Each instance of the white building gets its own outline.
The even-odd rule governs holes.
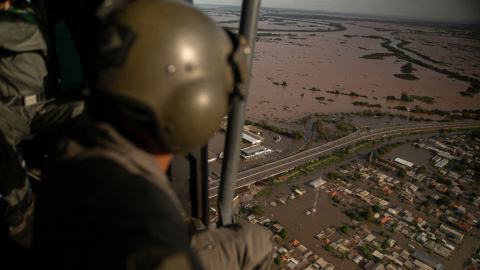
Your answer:
[[[241,157],[245,159],[249,159],[253,157],[264,155],[269,153],[273,151],[272,150],[261,145],[255,145],[257,146],[253,146],[244,148],[241,149]]]
[[[314,188],[317,188],[325,184],[327,182],[321,178],[314,180],[309,183],[310,186]]]
[[[257,139],[245,133],[242,133],[242,139],[247,142],[253,145],[256,145],[261,143],[261,140],[259,139]]]
[[[412,168],[414,164],[415,163],[410,162],[400,158],[395,158],[395,160],[394,161],[400,164],[409,168]]]

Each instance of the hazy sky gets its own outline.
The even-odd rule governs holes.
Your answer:
[[[473,21],[480,22],[480,0],[262,0],[262,7],[269,7],[290,8],[310,10],[320,10],[336,12],[371,14],[376,14],[384,16],[397,16],[419,18],[428,20],[445,21]],[[195,4],[241,5],[242,0],[194,0]]]

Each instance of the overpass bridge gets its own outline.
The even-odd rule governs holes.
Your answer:
[[[246,170],[238,173],[236,183],[236,188],[247,186],[256,182],[292,169],[297,166],[314,160],[321,156],[355,143],[359,141],[377,138],[379,137],[411,132],[454,128],[480,127],[480,122],[469,121],[460,123],[438,123],[398,126],[391,126],[363,132],[357,129],[354,133],[342,138],[325,144],[272,162],[264,165]],[[217,197],[220,179],[217,179],[209,183],[209,198]]]

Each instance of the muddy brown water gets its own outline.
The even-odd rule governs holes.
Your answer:
[[[479,109],[478,95],[473,98],[462,97],[458,92],[467,90],[469,83],[450,78],[429,69],[414,65],[414,75],[421,79],[414,81],[398,79],[392,75],[400,72],[400,67],[406,62],[395,57],[387,57],[383,60],[362,59],[361,56],[374,53],[384,53],[388,51],[380,45],[381,40],[365,38],[360,36],[376,35],[392,40],[392,47],[399,43],[395,38],[405,39],[411,42],[407,47],[443,63],[437,64],[425,60],[410,52],[404,51],[407,55],[438,67],[445,68],[471,77],[480,74],[480,61],[479,41],[453,37],[436,29],[432,29],[391,23],[387,25],[373,22],[341,22],[348,30],[336,32],[319,32],[314,34],[307,32],[277,32],[281,37],[261,37],[256,43],[247,115],[247,119],[254,121],[266,120],[281,127],[294,128],[291,123],[306,115],[315,113],[348,112],[360,112],[367,108],[359,106],[352,106],[352,102],[359,101],[383,105],[382,110],[388,110],[393,113],[405,113],[400,111],[386,109],[386,107],[418,105],[426,109],[460,110],[467,109]],[[386,101],[388,95],[400,96],[402,92],[418,95],[435,97],[437,102],[433,105],[418,101],[410,102]],[[287,24],[295,20],[284,20],[283,25],[270,21],[259,21],[259,28],[291,30],[316,27],[298,27],[310,24],[298,21],[296,26]],[[355,92],[369,98],[352,97],[340,95],[333,95],[325,92],[336,90],[346,93]],[[321,96],[334,101],[320,103],[315,98]],[[327,21],[310,19],[309,22],[324,24]],[[373,28],[388,28],[392,31],[378,31]],[[288,82],[288,86],[273,85],[284,81]],[[318,92],[308,91],[313,87],[322,89]],[[221,16],[217,21],[226,21]],[[232,20],[232,14],[227,14],[228,18]],[[392,35],[393,30],[400,34]],[[345,35],[354,36],[348,39]],[[287,34],[298,35],[288,37]],[[278,122],[286,119],[286,123]]]
[[[470,109],[480,109],[479,94],[472,98],[460,96],[459,92],[466,90],[469,84],[446,76],[414,64],[414,75],[420,79],[414,82],[393,77],[406,62],[395,57],[386,57],[382,60],[362,59],[363,55],[389,52],[380,45],[382,40],[361,37],[373,35],[390,39],[393,47],[400,42],[397,38],[404,39],[411,42],[407,47],[443,63],[438,64],[432,63],[408,51],[403,51],[408,55],[423,62],[475,78],[474,74],[480,74],[480,49],[480,41],[458,38],[434,29],[390,23],[355,21],[334,21],[347,27],[346,31],[330,32],[293,32],[298,29],[309,30],[316,29],[333,21],[309,19],[308,22],[300,20],[285,20],[279,23],[272,20],[259,21],[259,28],[274,29],[270,32],[281,36],[260,37],[255,45],[255,52],[247,107],[246,118],[255,122],[265,120],[270,124],[291,130],[301,129],[302,125],[295,124],[300,118],[317,113],[339,117],[342,112],[362,112],[367,109],[376,110],[362,106],[355,106],[351,103],[357,101],[383,105],[380,111],[388,111],[394,114],[411,115],[438,120],[443,117],[412,113],[386,108],[398,106],[419,106],[425,109],[457,110]],[[353,124],[374,126],[413,123],[399,118],[365,118],[353,116],[346,119],[352,119]],[[290,151],[300,144],[299,140],[283,138],[281,143],[272,145],[271,139],[275,134],[263,133],[266,138],[265,146],[274,149]],[[430,96],[435,98],[436,104],[428,104],[420,101],[406,102],[385,100],[387,96],[392,95],[399,98],[402,92],[406,92],[410,95]],[[217,21],[240,20],[237,15],[227,8],[208,9],[208,13]],[[277,157],[282,154],[276,153],[254,160],[239,162],[239,171]],[[223,151],[224,135],[219,133],[209,142],[210,150],[217,154]],[[368,98],[326,93],[337,90],[347,94],[353,91]],[[221,170],[221,162],[216,162],[209,164],[218,174]],[[229,23],[221,26],[238,27],[238,23]],[[311,148],[325,143],[325,141],[311,144]],[[281,29],[292,32],[274,32],[275,29]],[[315,97],[325,97],[321,104]],[[374,28],[391,29],[388,31],[378,31]],[[313,86],[322,91],[310,91]],[[285,81],[287,86],[275,85]],[[259,33],[271,33],[268,31],[259,31]],[[264,16],[274,16],[270,12]],[[350,39],[344,35],[351,35]]]
[[[353,160],[365,155],[373,149],[366,149],[352,156],[349,160],[310,172],[307,176],[301,177],[289,186],[275,188],[265,196],[256,200],[248,195],[250,205],[261,205],[265,213],[264,216],[273,220],[278,220],[290,235],[289,239],[277,243],[278,247],[287,243],[294,238],[314,253],[338,267],[343,267],[347,269],[357,269],[358,266],[349,260],[341,260],[337,251],[335,255],[325,250],[326,244],[322,241],[316,239],[314,236],[328,227],[333,226],[338,230],[351,220],[343,213],[348,210],[353,211],[354,207],[340,205],[336,207],[330,204],[331,198],[322,190],[316,191],[307,186],[309,182],[320,177],[325,178],[329,172],[338,172],[337,168],[342,164],[347,164]],[[416,148],[408,144],[390,151],[385,157],[402,157],[419,165],[428,164],[429,160],[432,155],[428,150]],[[386,230],[402,249],[407,249],[407,245],[411,244],[425,252],[429,251],[399,233],[393,233],[391,229],[385,225],[379,226],[367,221],[365,223],[373,233],[378,236],[375,240],[381,243],[388,238],[379,236],[381,230]],[[426,220],[431,225],[438,225],[438,220],[432,216],[428,216],[423,212],[416,210],[421,201],[416,200],[410,205],[402,203],[397,193],[387,196],[390,200],[390,206],[394,207],[398,206],[413,213],[415,217],[419,216]],[[286,197],[292,193],[291,189],[293,185],[298,185],[304,189],[309,191],[299,199],[295,199],[280,207],[270,207],[269,202]],[[443,262],[449,270],[460,266],[469,255],[463,253],[453,254],[457,259],[450,262],[435,254],[430,255]],[[357,186],[368,190],[377,196],[379,192],[370,190],[367,185],[370,181],[351,181],[352,187]],[[433,190],[427,189],[423,192],[424,196],[436,194],[443,195]],[[304,212],[315,206],[317,210],[313,215],[306,216]],[[297,258],[302,254],[299,250],[293,249],[292,255]],[[332,241],[342,236],[336,233],[327,238]],[[400,180],[402,184],[409,181],[409,179],[399,179],[392,173],[388,173],[393,177]],[[465,196],[460,203],[465,206],[469,196]],[[378,145],[378,147],[391,142],[401,140],[401,138],[397,138],[391,141]],[[356,230],[351,229],[348,238],[356,234]],[[472,240],[466,240],[468,248],[472,247]],[[476,208],[467,206],[472,213],[476,213]],[[332,188],[331,184],[341,182],[329,182],[326,188]],[[361,207],[366,206],[363,202],[355,201]],[[413,139],[424,137],[426,135],[415,135]],[[478,238],[478,233],[474,234],[473,240]],[[471,194],[473,189],[469,189],[466,194]],[[365,163],[362,159],[357,160],[361,163]],[[409,153],[414,152],[414,157]],[[452,201],[456,200],[452,196]]]

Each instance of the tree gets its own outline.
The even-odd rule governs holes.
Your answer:
[[[386,233],[383,229],[380,233],[381,236],[385,236],[386,234]]]
[[[289,235],[285,230],[284,228],[280,233],[279,236],[283,239],[288,239],[289,237]]]
[[[257,205],[252,208],[252,212],[256,215],[263,215],[264,213],[264,212],[261,206],[259,205]]]
[[[467,190],[468,188],[467,187],[463,185],[459,185],[459,188],[462,190]]]
[[[287,86],[287,82],[285,81],[283,81],[282,85],[285,86]]]
[[[278,258],[276,258],[275,260],[274,258],[274,263],[280,266],[282,263],[283,262],[282,259]]]
[[[407,173],[406,169],[401,169],[400,171],[399,169],[398,176],[401,178],[405,178],[407,174]]]
[[[329,245],[327,245],[325,249],[328,251],[333,251],[333,247]]]
[[[393,233],[396,233],[397,231],[396,227],[395,229],[394,227],[392,230]]]
[[[382,247],[383,249],[390,248],[390,242],[387,240],[383,242]]]
[[[303,139],[304,137],[304,131],[300,130],[293,130],[292,133],[293,138],[296,139]]]
[[[440,205],[450,206],[451,205],[451,201],[447,196],[446,198],[445,196],[437,200],[437,204]]]
[[[424,166],[420,167],[416,170],[417,175],[418,174],[425,174],[426,170],[426,167]]]
[[[428,201],[429,200],[425,201],[422,203],[425,207],[428,207],[432,204]]]
[[[341,258],[343,261],[346,257],[346,255],[344,254],[342,254]]]
[[[402,92],[401,96],[400,100],[401,98],[401,101],[413,101],[413,99],[411,97],[410,98],[406,92]]]
[[[332,180],[335,180],[341,176],[337,173],[331,172],[328,173],[328,178]]]
[[[350,229],[347,225],[344,225],[341,229],[342,232],[346,234],[348,234]]]
[[[451,195],[451,191],[449,190],[448,189],[445,193],[445,195],[450,196]]]
[[[373,212],[378,213],[381,211],[381,207],[378,205],[373,205],[372,208]]]
[[[361,248],[360,246],[360,251],[364,253],[369,250],[368,249],[366,246],[362,246]]]
[[[375,215],[371,207],[370,207],[364,212],[365,214],[365,218],[369,221],[373,221],[374,219],[374,215]]]
[[[370,260],[373,259],[373,254],[370,252],[368,252],[365,256],[366,258]]]

